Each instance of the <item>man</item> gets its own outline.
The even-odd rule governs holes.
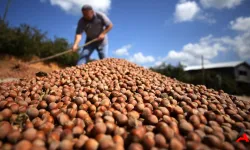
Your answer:
[[[78,21],[78,25],[76,31],[75,39],[74,44],[72,48],[73,51],[76,52],[80,41],[81,41],[82,37],[82,33],[85,32],[86,34],[86,43],[94,39],[97,39],[97,41],[89,45],[84,47],[83,49],[78,52],[80,56],[80,58],[77,63],[77,65],[86,64],[88,61],[92,52],[96,49],[98,53],[100,59],[102,59],[106,57],[108,49],[108,41],[107,36],[106,34],[112,29],[113,25],[109,18],[104,14],[100,12],[95,12],[91,6],[89,5],[84,5],[82,8],[83,17]]]

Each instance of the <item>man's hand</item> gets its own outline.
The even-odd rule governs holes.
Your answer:
[[[98,38],[99,41],[100,39],[100,41],[104,39],[105,38],[105,34],[103,33],[101,33]]]
[[[73,53],[74,52],[77,52],[78,46],[77,44],[74,44],[72,48]]]

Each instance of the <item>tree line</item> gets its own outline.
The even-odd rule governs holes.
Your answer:
[[[54,54],[59,53],[66,50],[67,49],[71,48],[72,43],[71,45],[65,38],[56,37],[53,39],[48,38],[47,33],[42,31],[39,29],[35,27],[33,27],[27,24],[22,24],[17,27],[12,27],[6,22],[4,22],[0,17],[0,53],[12,55],[25,61],[29,61],[35,56],[42,58],[50,56]],[[70,66],[75,65],[79,57],[77,53],[68,53],[70,54],[60,56],[56,58],[47,61],[44,63],[52,62],[56,62],[61,66]]]

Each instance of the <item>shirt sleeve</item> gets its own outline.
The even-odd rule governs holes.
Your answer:
[[[99,13],[103,20],[105,26],[108,26],[113,23],[111,21],[107,16],[107,15],[101,12],[99,12]]]
[[[84,26],[81,18],[78,22],[76,30],[76,34],[82,34],[84,31]]]

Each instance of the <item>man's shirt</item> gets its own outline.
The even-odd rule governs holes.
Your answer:
[[[76,30],[76,34],[82,34],[84,31],[86,34],[86,42],[87,42],[96,38],[104,31],[105,27],[109,26],[111,23],[110,19],[103,13],[99,12],[94,12],[94,16],[92,20],[89,21],[84,19],[84,17],[83,17],[78,21],[78,25]],[[104,40],[100,42],[96,42],[99,44],[103,46],[106,45],[108,41],[107,36],[105,36]]]

